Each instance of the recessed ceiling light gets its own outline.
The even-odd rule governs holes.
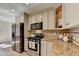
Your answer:
[[[24,3],[27,5],[29,5],[29,3]]]
[[[0,17],[2,17],[1,15]]]
[[[14,10],[13,8],[11,11],[12,13],[16,11]]]

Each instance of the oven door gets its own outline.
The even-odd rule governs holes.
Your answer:
[[[38,44],[34,41],[28,41],[28,49],[35,51],[38,51]]]

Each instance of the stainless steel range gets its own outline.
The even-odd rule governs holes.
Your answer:
[[[41,40],[43,37],[43,35],[41,34],[37,34],[33,37],[28,37],[28,48],[30,51],[30,53],[33,53],[38,55],[41,56]]]

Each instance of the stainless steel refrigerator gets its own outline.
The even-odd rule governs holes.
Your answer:
[[[15,51],[20,52],[20,53],[24,51],[24,23],[19,23],[21,24],[13,24],[12,27],[12,43],[13,41],[12,45],[12,49]]]

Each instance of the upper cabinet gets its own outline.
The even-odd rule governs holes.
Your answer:
[[[45,11],[42,13],[43,25],[43,30],[47,30],[48,28],[48,13],[49,12]]]
[[[30,15],[28,18],[28,30],[30,30],[30,25],[32,22],[32,17]]]
[[[37,18],[36,15],[32,15],[31,18],[31,23],[36,23],[37,22]]]
[[[35,15],[37,15],[37,23],[42,22],[42,13],[40,13]]]
[[[54,9],[50,9],[48,12],[48,29],[50,30],[51,29],[55,29],[55,10]]]
[[[43,30],[50,30],[55,28],[55,9],[51,8],[51,9],[46,10],[36,14],[29,16],[29,20],[28,18],[29,22],[27,23],[31,23],[29,25],[32,23],[38,23],[43,22]],[[29,26],[29,28],[30,28],[30,27]]]
[[[63,21],[64,23],[62,24],[64,24],[63,27],[64,28],[65,26],[65,28],[69,27],[69,28],[73,27],[78,24],[79,24],[79,12],[78,14],[79,10],[79,4],[74,4],[76,3],[72,4],[74,3],[69,4],[71,3],[67,3],[65,4],[61,4],[63,5],[62,8],[63,6],[63,11],[62,15]]]

